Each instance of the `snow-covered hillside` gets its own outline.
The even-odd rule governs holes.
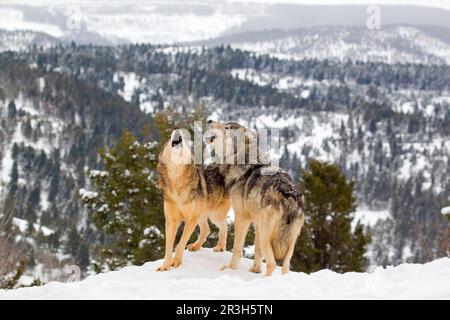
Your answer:
[[[180,268],[161,273],[154,271],[162,262],[161,260],[147,263],[141,267],[131,266],[118,271],[91,276],[81,282],[73,283],[50,283],[41,287],[25,288],[8,291],[0,291],[0,299],[187,299],[354,299],[450,299],[450,258],[443,258],[423,265],[417,264],[405,264],[385,269],[378,267],[370,273],[354,273],[338,274],[328,270],[323,270],[310,274],[292,272],[282,277],[279,270],[270,278],[250,273],[247,270],[253,261],[245,259],[236,271],[228,270],[222,272],[218,270],[230,259],[230,252],[215,253],[208,249],[204,249],[198,252],[186,252],[184,262]]]
[[[36,6],[34,2],[19,1],[18,5],[0,4],[0,29],[11,30],[30,30],[44,33],[59,39],[87,43],[134,43],[138,42],[149,43],[169,43],[207,39],[213,38],[233,28],[237,28],[255,14],[260,14],[260,6],[235,10],[226,2],[191,4],[181,1],[160,2],[156,1],[127,1],[127,3],[113,2],[108,3],[92,1],[82,1],[77,3],[65,2],[43,1],[40,6]]]
[[[26,30],[16,30],[14,31],[0,30],[0,52],[9,50],[13,51],[17,51],[26,50],[28,46],[33,45],[48,47],[56,44],[60,42],[60,41],[45,33],[37,32]]]
[[[426,32],[419,27],[403,26],[387,26],[375,32],[363,27],[318,27],[288,31],[261,32],[237,35],[211,40],[212,44],[224,43],[229,44],[233,47],[262,54],[268,54],[283,59],[326,59],[344,61],[350,59],[362,61],[376,61],[388,63],[450,63],[450,44]]]
[[[0,29],[9,30],[29,30],[45,33],[62,41],[74,41],[78,43],[113,44],[138,42],[168,44],[193,41],[202,41],[240,33],[277,29],[288,30],[318,26],[360,26],[366,30],[367,6],[308,5],[279,3],[274,5],[263,0],[246,1],[242,0],[231,1],[219,0],[198,0],[191,2],[179,0],[163,1],[152,0],[144,1],[137,0],[100,2],[87,0],[83,1],[16,0],[0,2]],[[380,35],[379,43],[385,40],[384,27],[390,25],[397,24],[419,26],[428,25],[449,27],[449,10],[425,8],[421,7],[407,6],[383,6],[383,32],[369,32],[371,38]],[[349,45],[332,33],[324,33],[321,37],[334,40],[320,53],[327,54],[328,48],[338,53],[349,50],[357,54],[359,49]],[[304,43],[308,48],[302,48],[310,51],[312,45],[320,46],[323,42],[307,37]],[[268,46],[274,46],[295,44],[296,40],[286,39],[279,42],[274,42]],[[424,47],[435,53],[446,49],[438,45]],[[372,48],[371,55],[378,55],[377,48]],[[395,53],[397,45],[390,50]],[[366,45],[374,43],[370,39]],[[428,2],[422,6],[431,6]],[[426,41],[428,46],[433,43]],[[367,53],[360,50],[360,54]]]

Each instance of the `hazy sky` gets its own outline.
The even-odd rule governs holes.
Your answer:
[[[266,3],[287,3],[308,4],[312,5],[327,4],[337,5],[341,4],[360,5],[374,4],[387,5],[412,5],[434,7],[450,10],[450,0],[374,0],[221,0],[227,2],[243,2]],[[10,3],[36,5],[70,3],[86,3],[93,2],[116,3],[118,2],[124,4],[127,2],[158,2],[163,3],[166,1],[160,0],[147,0],[149,1],[141,0],[105,0],[0,0],[0,4]],[[177,1],[186,3],[217,2],[217,0],[179,0]]]
[[[450,10],[450,0],[385,0],[377,0],[373,1],[369,0],[225,0],[231,2],[245,2],[268,3],[285,3],[308,4],[313,5],[328,4],[332,4],[337,5],[341,4],[360,5],[372,4],[387,5],[413,5],[435,7]]]

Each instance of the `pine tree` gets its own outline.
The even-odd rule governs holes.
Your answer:
[[[305,222],[296,247],[292,261],[293,269],[305,272],[312,272],[322,269],[330,269],[338,272],[363,271],[367,263],[365,256],[366,245],[370,242],[370,237],[359,224],[352,230],[351,223],[353,219],[351,214],[356,210],[356,201],[353,196],[354,182],[348,182],[336,165],[311,160],[308,166],[310,168],[302,175],[301,188],[305,198]]]
[[[19,174],[17,161],[14,161],[13,164],[11,171],[11,174],[9,186],[9,198],[13,199],[15,196],[18,188],[18,184]]]
[[[130,263],[141,264],[149,260],[154,260],[161,257],[164,248],[162,240],[164,218],[161,193],[157,186],[155,171],[159,148],[157,144],[153,142],[140,143],[129,131],[124,131],[116,146],[108,150],[102,149],[99,153],[104,166],[104,171],[92,170],[88,176],[97,191],[91,192],[80,190],[81,199],[90,210],[92,219],[96,227],[108,236],[106,242],[101,249],[102,263],[113,269]]]
[[[14,101],[10,101],[10,103],[8,105],[8,118],[12,118],[13,119],[15,118],[17,113],[17,109],[15,104]]]

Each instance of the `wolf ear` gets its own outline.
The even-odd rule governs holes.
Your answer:
[[[232,122],[229,122],[225,124],[225,129],[227,130],[234,129],[238,129],[243,128],[243,127],[236,123]]]

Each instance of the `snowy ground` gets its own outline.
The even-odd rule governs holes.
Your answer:
[[[355,227],[356,223],[359,222],[366,226],[368,226],[372,227],[380,220],[385,220],[391,217],[391,215],[389,211],[389,209],[381,210],[371,210],[364,206],[359,206],[354,215],[354,219],[352,222],[352,227]]]
[[[245,270],[251,265],[251,260],[244,259],[238,270],[222,272],[218,270],[230,259],[230,252],[215,253],[210,250],[204,249],[199,252],[185,252],[184,264],[180,268],[161,273],[153,271],[160,265],[161,261],[150,262],[140,267],[132,266],[113,272],[91,276],[81,282],[64,284],[54,282],[41,287],[26,288],[0,292],[0,299],[450,299],[450,258],[443,258],[424,265],[416,264],[405,264],[387,269],[377,268],[371,273],[354,273],[338,274],[328,270],[324,270],[308,275],[304,273],[293,273],[281,277],[279,269],[272,278],[265,278],[261,275],[252,274]]]

